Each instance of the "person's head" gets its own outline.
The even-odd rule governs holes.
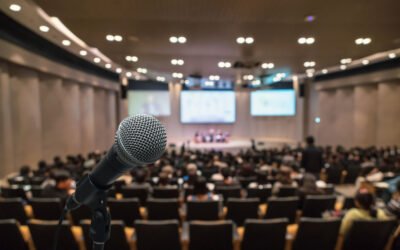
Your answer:
[[[41,170],[45,170],[47,167],[47,165],[45,161],[43,160],[42,160],[38,162],[38,169]]]
[[[231,175],[231,171],[230,171],[229,167],[225,167],[221,169],[221,175],[222,175],[224,179],[228,179]]]
[[[168,175],[166,176],[170,176],[173,175],[174,171],[174,169],[171,165],[167,165],[163,167],[161,171],[162,172],[166,174]]]
[[[202,176],[198,176],[198,177],[194,183],[193,190],[193,194],[196,195],[203,195],[208,193],[209,191],[207,185],[206,178]]]
[[[313,136],[308,136],[306,139],[307,146],[308,145],[314,145],[315,140]]]
[[[25,165],[21,167],[19,173],[19,175],[24,177],[28,177],[31,172],[31,170],[29,166]]]
[[[292,183],[290,170],[285,169],[281,169],[277,175],[277,181],[278,181],[283,184],[290,184]]]
[[[158,184],[162,186],[165,186],[169,184],[169,175],[165,172],[160,172],[159,177]]]
[[[62,170],[61,170],[54,171],[53,176],[53,177],[56,183],[56,186],[58,189],[67,190],[71,188],[72,180],[69,173],[66,171]]]
[[[357,193],[355,197],[355,204],[357,208],[363,209],[369,211],[371,217],[376,217],[377,215],[377,211],[375,207],[375,199],[374,195],[365,188],[361,188]]]
[[[140,169],[136,171],[134,175],[134,180],[138,183],[144,183],[146,180],[147,175],[145,171],[141,169]]]
[[[303,180],[302,187],[308,190],[313,190],[317,189],[316,182],[316,177],[314,175],[307,173],[304,176]]]
[[[197,175],[197,168],[196,164],[192,163],[189,163],[186,168],[187,169],[187,173],[189,176],[193,176]]]

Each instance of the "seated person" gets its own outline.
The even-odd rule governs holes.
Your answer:
[[[304,176],[302,186],[298,189],[298,193],[300,200],[299,207],[302,208],[304,203],[304,201],[307,195],[319,195],[323,194],[323,191],[317,188],[317,180],[314,174],[306,173]]]
[[[219,200],[219,196],[217,195],[215,195],[211,192],[209,190],[207,186],[206,178],[202,176],[198,176],[195,182],[194,183],[193,190],[193,194],[188,196],[188,201],[202,201]]]
[[[145,170],[143,169],[139,169],[137,170],[133,172],[132,171],[133,182],[127,185],[128,187],[141,188],[147,188],[150,192],[152,187],[151,187],[150,183],[147,182],[147,174]]]
[[[373,220],[377,219],[380,220],[388,218],[384,212],[384,211],[375,207],[375,198],[373,194],[366,189],[362,188],[357,193],[355,197],[355,208],[350,209],[345,215],[342,221],[340,230],[340,234],[346,236],[350,229],[354,220]]]
[[[45,186],[42,192],[42,196],[48,198],[59,198],[64,201],[68,198],[69,195],[73,193],[73,187],[72,189],[73,181],[68,172],[64,170],[55,170],[53,174],[53,178],[55,182],[55,185],[49,184]]]
[[[275,196],[276,195],[279,193],[280,187],[284,186],[297,187],[297,183],[291,178],[291,171],[286,167],[281,167],[281,169],[276,178],[276,181],[273,186],[272,192]]]
[[[396,184],[396,191],[392,194],[392,198],[391,199],[387,205],[387,209],[389,213],[397,217],[398,220],[400,217],[400,182],[399,180]]]

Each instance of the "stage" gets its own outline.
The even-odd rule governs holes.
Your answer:
[[[251,148],[252,144],[250,139],[238,139],[223,143],[196,143],[192,141],[181,142],[173,142],[175,145],[175,147],[180,147],[185,144],[186,149],[193,150],[201,150],[199,151],[210,150],[221,151],[235,153],[239,152],[241,150],[245,150]],[[260,149],[275,148],[280,148],[286,145],[294,146],[297,144],[292,141],[272,139],[266,139],[264,140],[257,140],[256,145],[257,149],[262,150]]]

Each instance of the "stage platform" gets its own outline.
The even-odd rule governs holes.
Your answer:
[[[224,143],[196,143],[192,141],[181,142],[172,142],[178,149],[184,142],[186,149],[194,150],[201,150],[199,151],[210,150],[221,151],[235,153],[239,152],[241,150],[245,150],[251,147],[251,139],[244,140],[246,139],[238,139],[236,140],[232,140],[228,142]],[[257,149],[277,148],[281,148],[285,145],[295,146],[297,143],[281,140],[271,140],[265,139],[267,140],[257,140],[256,143]]]

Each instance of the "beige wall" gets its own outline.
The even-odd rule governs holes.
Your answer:
[[[87,153],[94,150],[107,150],[113,142],[117,118],[117,91],[82,83],[71,79],[67,79],[3,61],[0,62],[0,176],[18,170],[20,166],[26,164],[36,167],[38,161],[43,159],[49,161],[56,155],[64,157],[69,154]]]

